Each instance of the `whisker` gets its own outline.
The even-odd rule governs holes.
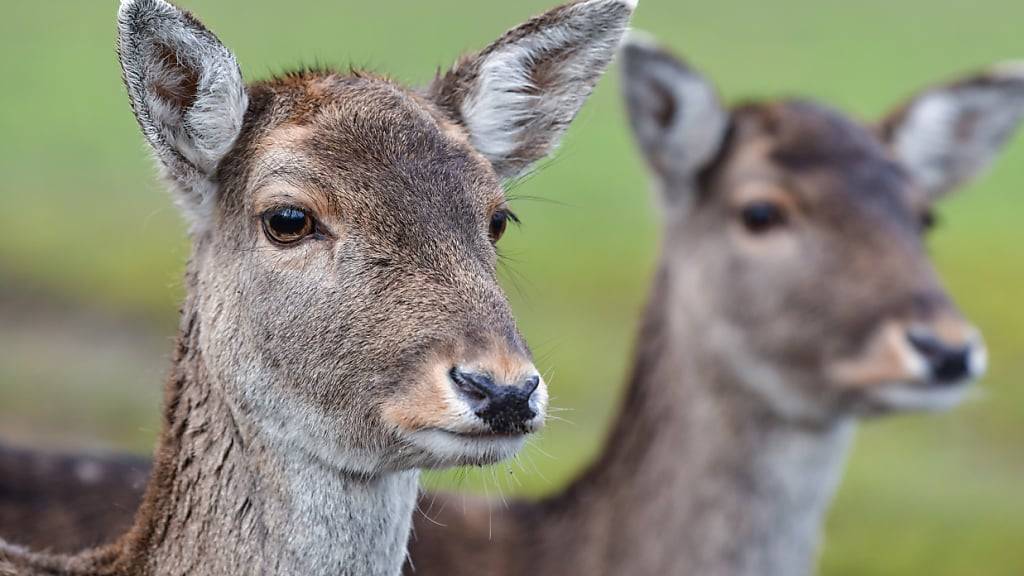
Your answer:
[[[548,414],[547,419],[554,421],[563,422],[574,427],[578,425],[574,422],[569,420],[558,416]]]

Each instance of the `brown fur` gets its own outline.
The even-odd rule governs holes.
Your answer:
[[[420,503],[431,519],[417,518],[409,574],[712,574],[771,573],[771,545],[789,546],[799,566],[809,567],[823,503],[827,504],[833,479],[824,471],[841,460],[843,427],[850,416],[886,409],[862,389],[851,393],[829,377],[826,365],[861,356],[891,325],[913,319],[932,325],[941,338],[959,341],[966,331],[920,250],[919,205],[907,174],[867,129],[828,109],[802,103],[764,103],[733,110],[733,128],[722,153],[710,159],[695,190],[665,190],[666,194],[696,194],[700,202],[685,209],[671,204],[659,271],[640,331],[630,385],[603,454],[564,492],[539,502],[515,501],[507,508],[473,499],[467,507],[430,494]],[[772,247],[740,234],[733,219],[737,200],[747,200],[742,174],[767,174],[774,193],[786,194],[788,207],[823,235],[822,253],[809,252],[808,271],[756,269]],[[782,416],[737,378],[729,349],[708,349],[716,325],[733,322],[749,331],[758,356],[773,366],[794,366],[785,382],[821,410],[793,420]],[[796,501],[774,475],[779,463],[769,461],[781,445],[814,444],[808,463],[787,472],[806,476],[807,484],[798,487]],[[810,539],[804,530],[797,541],[785,540],[801,517],[810,519]]]
[[[400,571],[415,497],[416,468],[490,463],[511,455],[543,420],[544,389],[496,279],[496,253],[489,225],[495,212],[506,208],[494,151],[487,158],[471,145],[480,135],[420,93],[373,74],[302,71],[244,86],[232,54],[194,18],[162,0],[124,0],[119,13],[119,50],[126,87],[142,131],[160,159],[194,228],[174,367],[165,389],[163,426],[150,479],[131,529],[113,544],[71,556],[36,555],[0,542],[0,572],[29,576],[46,574],[99,575],[276,573],[390,575]],[[537,92],[542,98],[552,89],[557,104],[534,114],[536,124],[518,135],[546,141],[513,161],[522,170],[551,150],[605,68],[632,12],[632,5],[614,0],[593,0],[567,5],[507,36],[482,54],[508,50],[527,67],[541,65],[579,70],[580,74]],[[498,403],[488,408],[487,418],[470,408],[447,375],[455,369],[476,371],[502,387],[529,386],[529,393],[515,395],[531,403],[504,416]],[[276,242],[265,228],[266,209],[301,210],[315,222],[310,234],[289,245]],[[543,32],[589,56],[583,63],[505,44]],[[499,120],[518,111],[489,110],[486,101],[473,112]],[[564,30],[561,15],[588,22],[587,30]],[[13,538],[25,542],[31,531],[18,529]],[[505,416],[500,431],[487,419]]]
[[[509,507],[471,500],[468,507],[442,494],[420,504],[430,518],[416,522],[406,574],[419,576],[483,573],[501,576],[536,574],[665,575],[807,574],[812,568],[820,525],[845,455],[852,418],[909,407],[891,403],[878,392],[904,385],[926,392],[933,384],[914,375],[894,355],[907,348],[906,333],[912,327],[925,330],[949,346],[977,345],[977,332],[964,322],[936,278],[921,244],[923,203],[910,173],[871,130],[827,108],[800,100],[744,104],[728,112],[730,126],[717,153],[705,160],[698,173],[679,173],[663,140],[640,141],[662,185],[667,224],[658,275],[647,306],[627,394],[601,457],[563,492],[537,502],[514,501]],[[785,229],[754,235],[744,229],[737,216],[744,205],[765,200],[781,207],[789,220]],[[672,57],[642,45],[627,47],[626,82],[642,82],[643,57],[670,62]],[[654,123],[672,127],[676,111],[693,102],[669,100],[646,109],[632,108],[633,117],[650,113]],[[834,375],[837,366],[857,366],[861,389]],[[779,389],[756,386],[777,377]]]

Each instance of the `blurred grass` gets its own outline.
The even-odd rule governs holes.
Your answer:
[[[149,317],[164,333],[172,330],[187,245],[175,211],[153,172],[121,87],[113,50],[115,1],[7,0],[0,24],[0,175],[0,287],[29,286],[81,304]],[[1007,575],[1024,573],[1024,392],[1014,377],[1024,373],[1024,324],[1021,208],[1024,180],[1024,138],[1019,138],[986,179],[946,204],[931,250],[959,305],[983,328],[991,347],[992,365],[982,399],[949,415],[894,419],[866,424],[828,525],[822,572],[831,576],[860,574]],[[555,422],[525,459],[537,467],[469,473],[465,480],[445,476],[434,481],[536,494],[551,491],[569,478],[599,447],[629,356],[635,322],[654,259],[658,229],[645,175],[625,128],[614,78],[607,78],[583,113],[557,160],[512,192],[525,225],[502,244],[510,261],[507,284],[523,328],[550,378],[555,403],[574,424]],[[653,32],[717,81],[728,99],[797,94],[821,99],[866,118],[875,118],[920,86],[995,61],[1024,55],[1024,4],[1018,0],[862,2],[791,0],[774,2],[643,0],[634,25]],[[302,63],[370,66],[411,82],[423,82],[462,51],[481,46],[550,2],[537,0],[456,2],[238,1],[182,1],[196,12],[237,52],[247,77],[259,77]],[[67,444],[93,440],[144,451],[155,437],[155,387],[161,369],[129,355],[78,367],[97,352],[25,336],[20,326],[3,325],[11,335],[0,344],[0,432],[38,437],[57,431]]]

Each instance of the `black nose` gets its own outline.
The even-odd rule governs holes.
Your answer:
[[[911,331],[908,335],[908,340],[913,346],[928,362],[932,377],[939,384],[952,384],[960,382],[968,378],[971,374],[970,361],[972,346],[951,346],[943,342],[933,335],[919,333]]]
[[[527,433],[527,423],[536,417],[537,413],[531,405],[531,397],[540,384],[540,376],[532,375],[516,386],[502,385],[496,384],[491,376],[483,373],[468,371],[455,367],[450,372],[450,378],[456,387],[472,408],[475,414],[488,424],[496,434],[520,434]]]

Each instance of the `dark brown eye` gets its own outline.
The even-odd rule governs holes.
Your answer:
[[[306,212],[296,208],[280,208],[265,213],[262,217],[263,228],[266,235],[273,242],[286,245],[294,243],[313,233],[315,229],[314,219]]]
[[[509,221],[516,222],[520,221],[513,213],[506,209],[500,209],[492,215],[489,226],[489,235],[492,243],[497,243],[505,233]]]
[[[763,234],[768,232],[775,228],[785,225],[786,221],[786,216],[783,208],[773,202],[763,201],[758,201],[747,205],[741,211],[740,216],[744,226],[751,234]]]

